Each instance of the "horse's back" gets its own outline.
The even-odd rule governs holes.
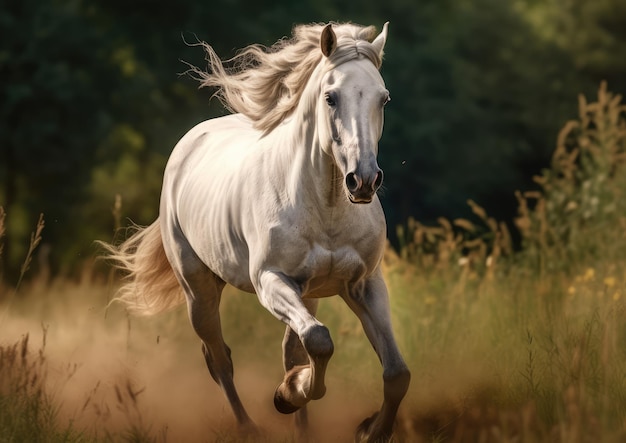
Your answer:
[[[175,175],[181,173],[180,167],[199,166],[198,161],[202,158],[209,156],[232,156],[236,151],[235,147],[240,143],[236,141],[248,138],[252,140],[258,137],[258,133],[253,127],[251,121],[241,114],[235,114],[204,121],[196,125],[185,134],[177,144],[171,154],[165,172],[165,179],[171,179]],[[246,148],[246,144],[242,144],[242,149]]]
[[[241,165],[251,149],[259,135],[253,128],[250,120],[239,114],[234,114],[201,122],[186,133],[177,144],[172,152],[165,168],[162,193],[162,210],[174,205],[178,211],[191,211],[190,216],[197,215],[199,209],[206,206],[206,199],[213,199],[233,192],[233,187],[236,183],[235,179],[240,173]]]

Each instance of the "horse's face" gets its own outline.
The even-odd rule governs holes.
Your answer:
[[[369,59],[361,58],[342,63],[327,72],[322,81],[321,90],[318,107],[319,117],[327,124],[322,124],[322,145],[327,153],[332,156],[343,177],[343,186],[349,200],[353,203],[370,203],[383,181],[383,172],[377,165],[378,143],[382,135],[384,106],[390,99],[389,93],[377,68]],[[332,35],[322,36],[322,51],[328,56],[324,50],[324,38],[335,38],[331,28],[327,28]],[[330,40],[329,55],[335,44]],[[380,35],[373,44],[380,43]]]

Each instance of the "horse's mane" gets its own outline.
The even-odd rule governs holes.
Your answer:
[[[226,108],[234,112],[244,114],[253,121],[255,128],[264,132],[269,132],[294,111],[298,104],[307,83],[323,56],[320,47],[320,38],[324,25],[318,24],[296,26],[293,30],[291,39],[282,39],[269,48],[259,45],[248,46],[228,61],[229,67],[225,66],[210,45],[201,43],[207,53],[208,72],[192,68],[202,86],[219,88],[215,94]],[[376,35],[374,26],[365,27],[353,24],[333,24],[333,30],[337,37],[337,48],[329,60],[329,66],[336,66],[349,60],[364,57],[370,59],[378,69],[382,64],[381,55],[370,43]]]

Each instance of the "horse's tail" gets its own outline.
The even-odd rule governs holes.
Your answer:
[[[106,258],[112,261],[115,267],[127,273],[121,286],[112,302],[122,301],[130,312],[140,315],[152,315],[175,307],[184,302],[184,295],[165,253],[162,240],[159,218],[153,223],[145,228],[138,227],[134,234],[118,246],[100,242],[106,252]]]

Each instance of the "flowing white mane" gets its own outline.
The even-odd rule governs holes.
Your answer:
[[[292,39],[282,39],[269,48],[259,45],[250,45],[229,61],[230,67],[225,66],[210,45],[202,43],[207,54],[208,72],[192,68],[201,83],[201,87],[214,87],[219,88],[215,94],[226,108],[234,112],[244,114],[253,121],[256,129],[265,132],[269,132],[294,111],[298,104],[309,78],[322,59],[323,55],[320,49],[320,38],[324,25],[314,24],[295,26]],[[329,59],[329,67],[337,66],[347,61],[365,57],[371,61],[379,69],[382,62],[380,53],[371,44],[376,32],[373,26],[365,27],[353,24],[333,24],[333,30],[337,37],[337,48]]]

